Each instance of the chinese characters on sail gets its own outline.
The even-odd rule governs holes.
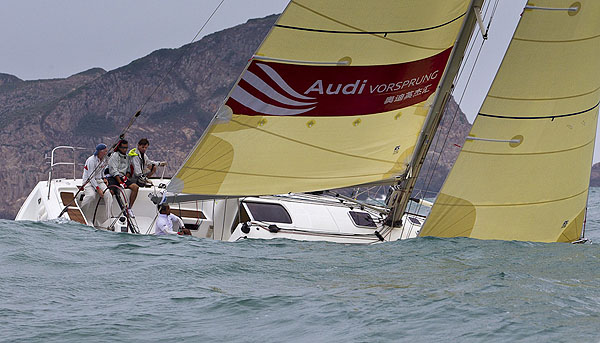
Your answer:
[[[327,66],[272,62],[253,60],[226,102],[235,114],[252,115],[297,116],[347,116],[372,114],[401,109],[427,100],[436,89],[451,51],[450,48],[437,54],[424,59],[404,63],[388,65],[346,66],[333,65]]]

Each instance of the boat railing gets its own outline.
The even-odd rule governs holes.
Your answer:
[[[76,158],[77,156],[76,151],[89,150],[85,148],[68,146],[58,146],[53,148],[51,152],[50,156],[45,155],[45,159],[50,159],[49,163],[50,167],[48,181],[48,199],[50,198],[51,182],[53,178],[54,168],[60,165],[73,165],[73,180],[76,181],[77,166],[77,162]],[[69,149],[72,153],[73,161],[65,162],[61,161],[59,162],[55,161],[55,155],[57,151],[64,151]]]

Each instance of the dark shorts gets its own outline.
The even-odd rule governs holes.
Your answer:
[[[109,187],[110,186],[120,186],[120,185],[116,179],[115,177],[108,177],[107,179]],[[134,183],[129,179],[125,182],[126,188],[129,188],[130,185]]]
[[[153,186],[151,184],[147,184],[138,179],[136,182],[136,184],[140,187],[145,188],[149,188]]]

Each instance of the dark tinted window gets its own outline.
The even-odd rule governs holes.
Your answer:
[[[349,213],[356,226],[371,227],[376,227],[376,224],[372,218],[368,213],[362,212],[349,211]]]
[[[410,221],[414,224],[419,225],[421,225],[421,222],[417,219],[413,217],[408,217],[409,221]]]
[[[278,204],[266,203],[255,203],[247,202],[246,204],[254,219],[260,221],[291,224],[292,221],[290,216],[283,206]]]
[[[238,225],[240,223],[244,223],[250,221],[250,218],[247,213],[245,207],[240,205],[240,208],[238,213],[235,217],[231,228],[231,233],[233,233]]]

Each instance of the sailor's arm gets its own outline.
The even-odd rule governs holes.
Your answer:
[[[119,176],[123,176],[122,175],[118,170],[118,163],[119,161],[118,156],[115,156],[116,152],[109,158],[108,165],[110,175],[116,178]],[[116,180],[120,182],[120,178]]]
[[[159,166],[166,166],[167,164],[166,162],[156,161],[148,159],[147,153],[146,155],[146,159],[147,158],[146,162],[146,166],[144,167],[148,167],[151,171],[153,165],[158,167]]]
[[[178,234],[178,232],[172,230],[172,228],[168,226],[167,222],[163,223],[162,228],[161,226],[162,231],[168,234]]]
[[[125,188],[124,184],[125,180],[126,180],[124,175],[120,172],[118,168],[119,166],[119,157],[115,155],[118,154],[115,152],[110,158],[108,162],[109,174],[115,178],[117,182],[123,186],[123,188]]]
[[[167,234],[177,234],[177,232],[174,232],[170,226],[168,224],[170,220],[167,216],[166,218],[159,218],[156,223],[156,232],[160,231]]]
[[[102,191],[99,191],[99,186],[96,179],[96,175],[101,171],[95,169],[99,166],[98,165],[94,159],[88,159],[86,162],[84,176],[83,182],[86,182],[88,177],[90,179],[89,182],[92,187],[99,193],[102,195]]]
[[[177,225],[176,231],[174,227],[173,232],[174,230],[177,234],[179,231],[179,229],[183,229],[185,226],[184,222],[183,221],[180,217],[175,215],[171,213],[170,215],[169,213],[169,218],[174,225],[174,226]]]

